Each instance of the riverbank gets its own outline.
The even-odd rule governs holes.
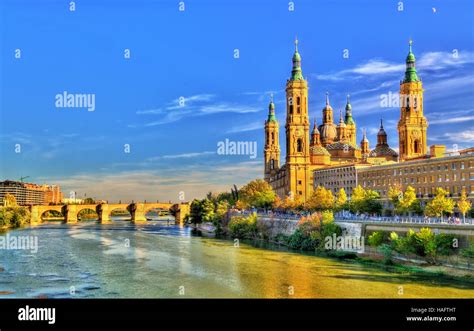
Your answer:
[[[349,263],[355,263],[372,267],[385,271],[402,275],[409,275],[415,277],[442,278],[447,282],[452,281],[464,283],[474,287],[474,273],[473,269],[446,265],[434,265],[419,259],[402,258],[393,254],[388,262],[383,253],[375,250],[367,246],[363,253],[359,253],[341,250],[326,250],[318,248],[311,250],[300,250],[292,249],[288,244],[288,237],[287,233],[274,236],[265,236],[258,232],[255,237],[251,239],[244,239],[240,241],[246,243],[258,248],[269,249],[283,249],[289,252],[305,255],[310,255],[323,258],[328,258]],[[216,227],[210,223],[205,223],[195,226],[193,231],[199,231],[203,236],[217,238],[215,239],[235,240],[226,229],[216,236]]]
[[[243,242],[259,248],[267,249],[268,244],[274,247],[282,248],[286,251],[304,255],[308,255],[322,258],[326,258],[347,263],[362,265],[374,268],[383,271],[394,273],[401,275],[409,275],[414,277],[441,278],[447,283],[451,281],[460,282],[464,284],[468,284],[474,288],[474,274],[473,270],[467,270],[441,265],[435,265],[425,264],[421,265],[414,263],[409,260],[402,260],[394,258],[391,264],[385,263],[383,254],[376,255],[372,254],[359,253],[344,251],[319,251],[321,250],[309,251],[293,250],[284,243],[261,239],[254,240],[244,240]],[[234,240],[227,236],[219,236],[215,239],[221,239]]]

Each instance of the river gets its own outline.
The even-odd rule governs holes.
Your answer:
[[[268,298],[308,297],[313,298],[427,298],[474,297],[474,287],[465,283],[448,281],[441,278],[390,273],[374,267],[292,252],[276,248],[264,249],[241,243],[237,248],[232,241],[194,236],[189,228],[182,228],[162,222],[149,222],[144,225],[136,225],[123,221],[116,221],[111,224],[98,224],[94,222],[81,222],[73,225],[50,222],[8,232],[9,236],[36,236],[38,240],[38,251],[22,250],[0,250],[0,294],[1,298],[34,298],[38,297],[61,298]]]

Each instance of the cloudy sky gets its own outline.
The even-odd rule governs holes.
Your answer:
[[[381,107],[383,96],[397,95],[404,71],[409,39],[413,39],[418,71],[424,85],[424,109],[429,123],[428,143],[462,147],[474,146],[474,36],[473,21],[474,3],[470,1],[403,1],[403,8],[395,1],[371,0],[295,1],[293,12],[286,1],[184,1],[184,12],[177,1],[128,0],[108,1],[80,0],[72,12],[68,1],[42,0],[5,0],[0,3],[0,179],[18,179],[22,176],[30,176],[26,181],[60,184],[65,192],[76,191],[78,195],[113,200],[177,200],[179,191],[184,191],[186,200],[204,195],[208,190],[221,191],[263,175],[263,127],[270,95],[274,94],[277,116],[283,128],[285,119],[284,96],[285,83],[290,74],[294,37],[298,37],[304,77],[309,81],[309,115],[320,123],[326,90],[336,113],[344,107],[346,94],[350,94],[360,142],[362,128],[366,128],[373,148],[379,121],[383,117],[391,147],[398,149],[398,139],[395,128],[399,115],[399,107]],[[69,94],[90,94],[95,96],[95,110],[57,107],[56,96],[65,92]],[[217,153],[217,144],[225,140],[257,143],[257,158],[246,155],[222,155]],[[285,155],[283,134],[280,138]]]

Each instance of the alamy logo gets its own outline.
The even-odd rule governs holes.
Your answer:
[[[217,155],[249,155],[250,159],[255,159],[257,156],[257,141],[231,141],[226,138],[225,141],[219,141],[217,144],[218,149],[217,150]]]
[[[55,308],[35,308],[27,306],[18,310],[18,321],[48,321],[48,324],[55,324]]]
[[[38,249],[38,236],[12,236],[8,233],[4,236],[0,236],[0,249],[7,250],[29,250],[33,253],[37,253]]]
[[[362,253],[364,252],[364,237],[356,236],[337,236],[334,232],[333,235],[325,237],[325,250],[333,250],[348,251]]]
[[[90,112],[95,111],[95,94],[73,94],[65,91],[61,94],[57,94],[55,97],[55,106],[58,108],[86,108]]]

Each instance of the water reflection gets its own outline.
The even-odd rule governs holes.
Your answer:
[[[0,297],[128,297],[160,298],[165,297],[237,297],[274,298],[298,297],[327,298],[363,298],[380,297],[384,298],[415,297],[474,297],[474,290],[471,285],[438,279],[434,277],[395,274],[366,266],[275,249],[271,250],[258,248],[245,244],[235,247],[233,241],[229,241],[193,236],[188,228],[169,226],[160,221],[134,225],[127,221],[117,220],[110,224],[101,225],[94,222],[87,222],[70,225],[55,222],[13,231],[17,234],[39,236],[39,249],[37,254],[26,251],[1,251],[0,256],[0,287]],[[403,286],[403,296],[399,295],[399,285]],[[71,295],[71,287],[76,290]]]

